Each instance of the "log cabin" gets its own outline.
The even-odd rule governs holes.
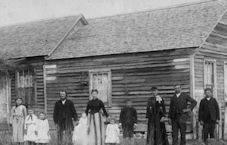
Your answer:
[[[69,99],[73,101],[76,109],[79,114],[85,110],[86,104],[90,97],[90,91],[95,88],[99,90],[99,98],[103,100],[110,115],[118,118],[121,108],[124,104],[124,100],[131,99],[138,113],[139,124],[146,124],[145,114],[147,101],[150,96],[150,88],[156,85],[159,89],[160,95],[164,98],[167,110],[176,84],[181,84],[184,91],[199,102],[204,96],[203,92],[204,88],[208,87],[212,88],[214,92],[214,96],[218,101],[221,112],[221,125],[216,129],[217,137],[221,139],[226,139],[227,135],[227,121],[225,117],[227,112],[227,19],[226,4],[221,0],[213,0],[187,4],[165,8],[99,18],[95,18],[86,20],[84,16],[80,15],[10,26],[0,28],[0,51],[11,60],[18,60],[19,69],[9,77],[2,76],[0,95],[1,99],[0,103],[1,111],[6,112],[0,119],[2,124],[7,123],[10,109],[14,102],[14,99],[18,96],[23,98],[26,105],[40,111],[46,112],[53,128],[53,110],[55,102],[59,99],[59,91],[63,89],[67,90]],[[198,104],[192,114],[187,127],[188,138],[201,138],[201,127],[198,122]]]

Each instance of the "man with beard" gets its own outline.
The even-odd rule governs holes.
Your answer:
[[[76,121],[77,121],[78,117],[77,118],[77,113],[74,106],[73,102],[67,99],[67,92],[65,91],[60,91],[60,100],[59,100],[55,103],[54,112],[53,116],[54,122],[56,125],[58,136],[58,144],[61,145],[62,143],[64,134],[63,133],[65,130],[65,139],[68,145],[72,143],[72,132],[74,128],[73,124],[73,120]]]
[[[181,139],[180,145],[186,145],[186,121],[188,120],[189,116],[189,114],[193,109],[196,105],[197,103],[195,100],[185,93],[184,94],[181,90],[181,85],[176,85],[175,88],[175,93],[173,97],[171,99],[170,105],[169,116],[171,120],[173,133],[172,135],[173,139],[173,145],[178,145],[178,132],[180,129]],[[189,108],[188,105],[189,101],[190,103]]]

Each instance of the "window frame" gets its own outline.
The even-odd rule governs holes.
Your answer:
[[[19,89],[21,89],[32,88],[33,92],[33,96],[31,97],[35,97],[33,99],[34,103],[33,101],[34,104],[28,104],[32,102],[25,102],[26,100],[26,98],[23,98],[24,100],[23,104],[24,103],[28,105],[33,105],[31,106],[36,107],[37,97],[36,91],[37,93],[36,86],[36,82],[35,73],[35,69],[31,70],[30,68],[22,68],[24,69],[17,71],[19,70],[15,71],[15,91],[17,96],[19,96]],[[32,81],[30,85],[33,85],[28,87],[24,86],[22,87],[20,86],[18,81],[19,81],[20,74],[21,70],[24,74],[27,71],[29,71],[29,73],[28,73],[31,77]],[[24,76],[26,75],[22,75]]]
[[[214,82],[212,90],[213,88],[213,96],[216,97],[217,95],[217,75],[216,66],[217,68],[216,60],[215,59],[211,59],[205,58],[204,61],[203,66],[204,64],[204,72],[203,70],[204,77],[203,86],[205,90],[206,86],[205,81],[207,77],[207,74],[205,70],[206,70],[206,62],[210,62],[213,63],[213,67],[214,71],[213,69],[214,77],[213,75]]]
[[[107,98],[108,102],[107,103],[107,107],[111,107],[112,105],[112,76],[111,69],[91,69],[93,70],[89,70],[89,101],[91,98],[91,92],[93,87],[92,84],[93,84],[92,81],[92,75],[96,73],[107,73],[108,75],[109,84],[108,85],[108,90],[109,90]]]

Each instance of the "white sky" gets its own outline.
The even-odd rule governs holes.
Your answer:
[[[99,17],[118,14],[144,10],[163,7],[185,3],[199,1],[203,0],[0,0],[0,26],[11,25],[17,23],[22,23],[32,21],[36,21],[41,19],[45,19],[66,16],[71,15],[75,15],[80,13],[84,14],[85,18]]]

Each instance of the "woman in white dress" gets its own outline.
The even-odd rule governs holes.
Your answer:
[[[87,119],[86,113],[82,113],[82,117],[80,118],[79,123],[77,126],[75,126],[73,134],[73,144],[76,145],[86,145],[88,144],[87,140],[88,137],[87,128],[88,130]]]
[[[120,143],[120,138],[119,140],[120,132],[118,124],[115,123],[115,118],[111,118],[110,120],[110,124],[107,125],[106,132],[106,138],[105,143],[109,145],[115,145]]]
[[[48,144],[50,140],[49,129],[49,124],[47,118],[46,120],[46,116],[45,113],[41,112],[39,115],[39,119],[37,121],[37,127],[36,129],[37,139],[36,143],[39,145],[46,145]]]
[[[19,145],[24,143],[24,122],[25,118],[27,115],[26,107],[23,105],[22,104],[23,101],[22,98],[18,98],[15,100],[16,104],[13,108],[12,107],[10,121],[12,125],[13,133],[12,140],[13,142],[18,144]]]
[[[35,145],[35,142],[37,138],[36,133],[35,134],[36,130],[37,116],[35,115],[33,110],[31,109],[28,110],[28,115],[25,119],[25,130],[24,141],[27,141],[28,143],[28,145]]]

